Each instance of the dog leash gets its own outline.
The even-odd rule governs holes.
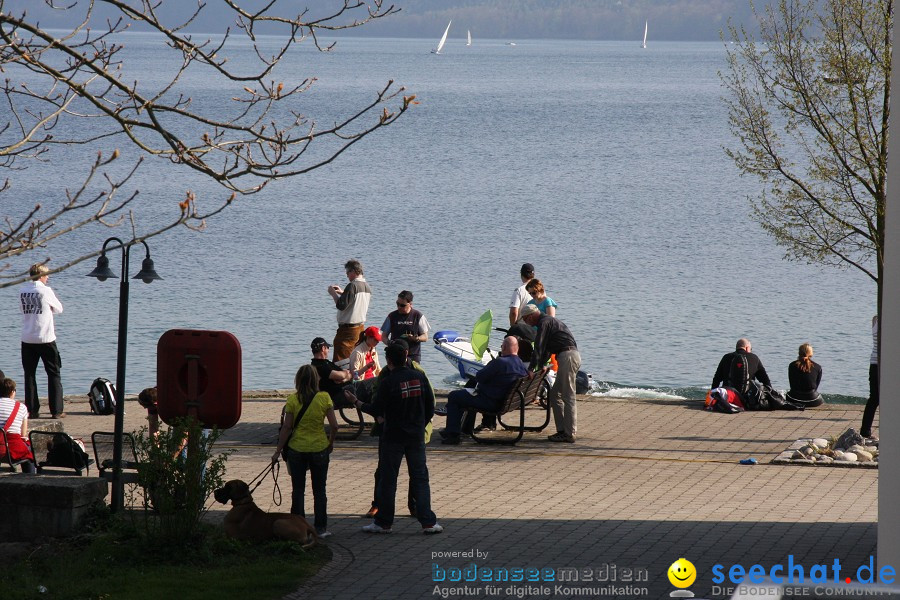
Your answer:
[[[274,485],[273,490],[273,502],[276,506],[280,506],[282,502],[282,495],[278,481],[278,477],[280,473],[280,460],[269,464],[255,477],[249,482],[250,490],[251,493],[263,483],[267,475],[271,473]]]

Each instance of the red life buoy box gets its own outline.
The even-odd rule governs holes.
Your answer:
[[[159,340],[157,349],[158,407],[159,416],[166,424],[179,417],[194,416],[206,427],[230,428],[239,421],[241,413],[242,368],[240,343],[233,334],[223,331],[175,329],[164,333]]]

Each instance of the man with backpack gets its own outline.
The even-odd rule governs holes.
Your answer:
[[[735,351],[725,354],[720,361],[713,379],[711,389],[722,387],[729,387],[734,389],[739,393],[747,409],[747,395],[751,387],[751,383],[754,379],[771,389],[771,382],[767,373],[758,356],[752,353],[752,346],[749,340],[744,337],[737,341]]]

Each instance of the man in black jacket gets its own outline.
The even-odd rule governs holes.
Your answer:
[[[547,438],[552,442],[561,442],[574,443],[577,435],[576,377],[581,364],[581,357],[574,338],[567,326],[561,321],[551,316],[542,314],[534,304],[527,304],[520,312],[520,319],[529,325],[537,327],[534,351],[529,367],[531,372],[548,369],[547,365],[551,355],[556,355],[558,366],[556,378],[548,397],[552,409],[557,432]]]
[[[396,486],[401,462],[405,456],[409,473],[411,492],[416,501],[416,515],[425,534],[435,534],[443,531],[431,509],[429,477],[427,466],[424,437],[426,424],[430,421],[434,413],[434,394],[425,374],[407,365],[407,350],[404,344],[394,342],[386,349],[387,371],[378,383],[375,400],[372,404],[372,414],[384,418],[384,427],[379,448],[379,464],[380,474],[377,485],[377,498],[378,510],[371,524],[363,527],[363,531],[369,533],[390,533],[394,519]]]
[[[752,347],[750,341],[745,338],[741,338],[736,342],[736,351],[725,354],[721,359],[713,379],[711,388],[724,387],[730,387],[739,391],[743,396],[746,392],[746,388],[750,381],[755,379],[766,386],[771,387],[771,382],[767,373],[758,356],[752,353]],[[746,364],[741,365],[743,359]],[[740,373],[746,373],[745,377]],[[734,380],[740,378],[745,380]]]

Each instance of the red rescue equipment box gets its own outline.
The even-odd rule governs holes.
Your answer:
[[[206,427],[230,428],[239,421],[241,413],[242,369],[240,342],[233,334],[223,331],[175,329],[164,333],[159,340],[157,349],[158,405],[159,417],[170,426],[172,420],[181,417],[194,416]]]

